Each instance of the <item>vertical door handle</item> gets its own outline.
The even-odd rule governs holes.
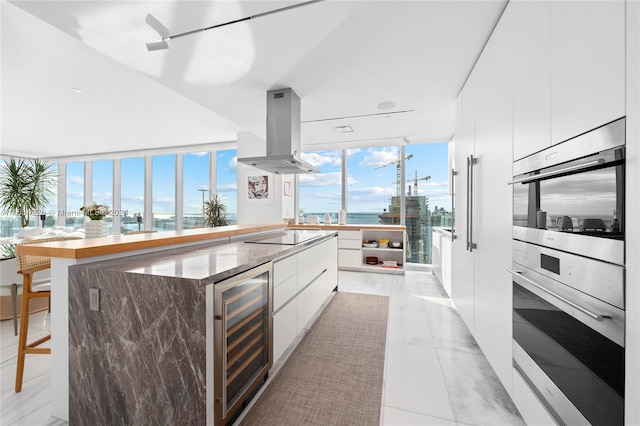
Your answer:
[[[452,168],[451,171],[451,176],[450,183],[451,181],[451,186],[449,190],[449,194],[451,197],[452,204],[451,205],[451,209],[453,220],[451,228],[451,238],[453,242],[457,237],[455,234],[455,191],[454,186],[455,188],[454,181],[455,177],[459,173]]]
[[[467,201],[467,243],[467,247],[468,251],[472,252],[476,247],[477,249],[477,244],[473,240],[473,224],[474,208],[473,204],[474,198],[474,165],[477,164],[477,159],[471,154],[467,159],[468,176]]]

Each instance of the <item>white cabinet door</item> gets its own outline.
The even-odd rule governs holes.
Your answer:
[[[341,268],[356,268],[361,267],[363,263],[361,251],[360,249],[355,250],[353,249],[339,249],[338,266]]]
[[[325,292],[326,286],[326,273],[324,273],[297,296],[296,315],[297,333],[299,333],[306,327],[310,320],[317,311],[327,297]]]
[[[511,1],[507,7],[508,18],[515,22],[511,43],[513,59],[513,160],[519,159],[549,147],[551,143],[551,1]]]
[[[298,331],[296,321],[297,312],[296,307],[296,300],[292,300],[273,316],[273,360],[274,364],[282,355],[294,340],[296,338]]]
[[[555,144],[612,121],[625,115],[625,1],[552,1],[551,8],[552,113],[552,144]]]
[[[338,246],[337,248],[338,238],[332,238],[326,243],[327,265],[326,292],[326,295],[330,293],[337,287],[338,283]]]
[[[492,366],[507,389],[511,386],[512,363],[511,344],[512,335],[511,280],[505,269],[511,267],[512,191],[507,182],[512,179],[512,78],[511,56],[512,48],[512,23],[509,7],[506,9],[476,66],[475,133],[475,152],[479,162],[474,167],[474,240],[478,247],[473,251],[474,257],[473,297],[474,303],[474,336]]]
[[[452,242],[450,239],[443,237],[441,240],[441,245],[440,252],[441,250],[442,278],[442,284],[444,289],[449,296],[451,296],[451,256]]]
[[[452,251],[453,255],[452,270],[452,299],[470,331],[473,333],[473,266],[474,262],[473,255],[466,249],[467,233],[467,158],[475,153],[474,149],[475,127],[475,72],[472,71],[462,91],[459,102],[462,119],[462,126],[460,137],[456,133],[456,140],[455,161],[457,174],[455,178],[455,227],[457,238],[453,243]]]

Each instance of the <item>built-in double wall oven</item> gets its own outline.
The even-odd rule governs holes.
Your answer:
[[[558,424],[622,425],[624,421],[625,244],[624,192],[625,188],[625,119],[621,118],[514,163],[513,198],[513,262],[511,271],[513,278],[513,357],[514,367]]]

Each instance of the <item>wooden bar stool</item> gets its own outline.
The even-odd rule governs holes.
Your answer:
[[[34,298],[45,297],[50,297],[51,293],[51,281],[41,282],[37,284],[33,284],[33,274],[38,271],[44,270],[50,268],[51,264],[51,258],[43,256],[24,255],[20,253],[20,246],[31,244],[37,244],[49,242],[79,239],[76,237],[67,237],[61,236],[32,240],[20,243],[17,248],[16,253],[18,271],[17,272],[23,276],[23,280],[18,347],[17,367],[16,376],[15,392],[20,392],[22,389],[25,359],[25,354],[51,354],[50,348],[38,348],[39,345],[49,340],[52,336],[49,334],[31,343],[27,343],[27,333],[28,331],[30,300]]]

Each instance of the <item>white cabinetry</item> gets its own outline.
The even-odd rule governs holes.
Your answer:
[[[341,268],[354,268],[359,267],[362,263],[361,250],[362,242],[360,230],[344,230],[338,231],[338,266]]]
[[[273,295],[273,363],[277,361],[314,316],[337,284],[337,238],[330,238],[295,254],[278,260],[273,265],[274,284]]]
[[[444,234],[434,229],[432,233],[432,272],[439,280],[447,294],[451,297],[451,259],[452,241],[451,237]]]
[[[462,317],[507,390],[511,388],[511,280],[505,269],[511,265],[511,188],[506,184],[512,176],[512,141],[513,121],[511,47],[511,35],[510,26],[501,21],[494,31],[464,88],[460,105],[462,118],[460,139],[456,138],[456,161],[457,169],[455,198],[457,239],[452,242],[452,298]],[[504,20],[509,14],[508,8],[503,15]]]
[[[545,1],[514,1],[509,4],[511,19],[519,24],[514,29],[512,39],[513,57],[513,160],[519,159],[546,148],[551,145],[551,2]]]
[[[625,1],[553,1],[551,5],[551,102],[552,145],[558,143],[619,118],[625,115]]]
[[[370,229],[365,228],[358,230],[342,230],[338,231],[338,267],[343,270],[366,271],[374,271],[382,273],[403,274],[404,270],[405,252],[404,247],[405,237],[405,233],[403,229]],[[368,240],[377,241],[380,239],[389,239],[389,247],[383,248],[380,247],[370,248],[363,247],[363,241]],[[396,261],[397,268],[392,268],[382,267],[381,264],[383,260]],[[370,265],[366,264],[366,257],[377,257],[380,263],[377,265]],[[391,246],[391,242],[400,242],[400,248],[395,248]]]
[[[456,139],[455,162],[457,174],[455,178],[455,230],[457,237],[452,246],[452,282],[451,297],[463,319],[472,333],[474,332],[473,322],[474,318],[473,309],[473,274],[474,258],[473,253],[468,251],[467,242],[469,238],[467,222],[469,209],[467,197],[468,193],[468,169],[467,162],[470,156],[475,154],[475,71],[472,71],[466,83],[458,100],[459,113],[462,117],[460,128],[456,133]]]

